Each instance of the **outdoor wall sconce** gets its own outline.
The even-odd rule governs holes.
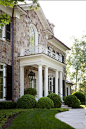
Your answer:
[[[36,79],[35,78],[35,73],[31,71],[28,75],[28,77],[32,80]]]

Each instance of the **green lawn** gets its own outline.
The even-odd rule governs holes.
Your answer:
[[[44,109],[40,110],[42,109],[38,110],[40,109],[37,109],[33,110],[26,110],[26,111],[21,113],[17,116],[15,118],[12,123],[11,127],[7,128],[10,129],[75,129],[65,123],[60,121],[61,120],[59,120],[55,118],[55,114],[61,111],[66,110],[64,109],[49,109],[51,110]]]

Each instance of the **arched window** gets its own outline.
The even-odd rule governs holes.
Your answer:
[[[38,35],[37,30],[35,26],[36,25],[30,24],[29,33],[29,39],[30,43],[29,46],[31,47],[39,45],[38,44]]]

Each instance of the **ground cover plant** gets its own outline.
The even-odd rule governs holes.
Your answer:
[[[52,93],[47,96],[48,97],[52,100],[53,100],[54,104],[54,108],[60,108],[62,104],[62,102],[60,96],[54,93]]]
[[[0,110],[0,116],[3,116],[3,121],[6,121],[4,117],[6,117],[6,118],[10,116],[10,118],[13,114],[20,113],[19,115],[15,117],[13,121],[11,126],[7,129],[75,129],[65,123],[60,121],[61,120],[56,119],[55,116],[56,113],[64,111],[66,111],[69,109],[54,108],[52,109],[16,109]],[[1,120],[0,122],[2,123]]]

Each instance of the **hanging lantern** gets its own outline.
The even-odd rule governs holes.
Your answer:
[[[35,73],[31,71],[28,75],[28,77],[32,80],[36,79],[35,78]]]

